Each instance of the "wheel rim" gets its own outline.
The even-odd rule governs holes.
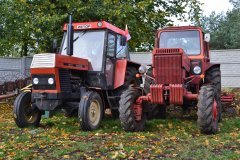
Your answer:
[[[100,103],[96,100],[95,100],[91,102],[89,109],[89,117],[90,123],[94,126],[98,125],[98,124],[100,120],[101,111],[100,107]]]
[[[33,123],[37,120],[38,114],[38,112],[32,108],[31,104],[29,103],[30,104],[25,104],[24,107],[24,116],[25,120],[29,123]]]
[[[216,99],[214,97],[213,108],[213,112],[212,110],[213,115],[213,119],[215,126],[218,118],[218,107]]]

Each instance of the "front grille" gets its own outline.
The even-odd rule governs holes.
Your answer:
[[[36,90],[54,90],[56,89],[55,76],[52,74],[43,74],[41,75],[32,75],[32,81],[34,78],[38,78],[39,79],[39,83],[37,84],[33,84],[33,89]],[[49,78],[53,78],[54,80],[54,84],[50,85],[49,83],[48,85],[48,80]]]
[[[55,90],[56,89],[55,85],[33,85],[33,89],[36,90]]]
[[[177,52],[177,54],[181,52],[183,52],[183,50],[179,48],[158,48],[153,51],[157,54],[176,54]]]
[[[181,54],[154,54],[154,71],[157,85],[158,84],[181,84],[182,82],[182,58]]]
[[[59,73],[60,87],[62,92],[70,92],[72,91],[71,86],[70,75],[69,70],[65,69],[59,69]]]

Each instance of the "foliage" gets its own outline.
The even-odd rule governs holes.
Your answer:
[[[122,129],[119,120],[113,120],[106,117],[99,129],[93,132],[84,132],[79,129],[77,118],[66,118],[59,114],[50,119],[43,119],[39,128],[31,128],[19,129],[14,123],[12,115],[12,110],[11,106],[0,104],[0,159],[158,159],[162,158],[167,159],[204,159],[232,159],[240,159],[239,144],[240,146],[240,117],[230,118],[225,115],[222,123],[220,123],[220,130],[219,134],[213,135],[205,135],[201,134],[197,131],[195,110],[191,116],[184,117],[176,113],[170,111],[167,120],[152,120],[147,123],[147,132],[126,133]]]
[[[239,30],[240,26],[240,4],[238,0],[232,0],[230,1],[234,6],[233,10],[227,12],[226,15],[223,13],[217,14],[214,12],[209,16],[203,16],[200,21],[202,27],[204,28],[205,32],[210,32],[211,34],[211,38],[210,47],[213,49],[235,49],[240,48],[240,34]]]
[[[62,34],[61,32],[63,23],[68,21],[68,13],[71,12],[74,14],[74,21],[83,21],[106,20],[114,24],[119,27],[124,29],[126,24],[128,24],[132,39],[130,42],[130,49],[133,50],[143,44],[152,44],[154,39],[154,31],[161,27],[171,24],[170,17],[175,16],[182,17],[183,13],[187,12],[185,8],[190,8],[189,14],[189,18],[195,17],[199,14],[200,4],[198,0],[160,0],[156,1],[152,0],[103,0],[84,0],[80,1],[70,0],[48,0],[44,1],[34,0],[0,0],[0,13],[1,17],[0,22],[2,26],[0,40],[0,55],[4,56],[5,55],[20,56],[42,52],[51,52],[52,44],[52,39],[57,38],[60,43]]]

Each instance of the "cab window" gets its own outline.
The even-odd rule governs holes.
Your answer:
[[[122,46],[121,43],[121,38],[122,36],[121,35],[117,35],[117,53],[116,57],[119,58],[125,58],[128,56],[126,54],[128,50],[126,49],[128,49],[127,46],[128,45]]]

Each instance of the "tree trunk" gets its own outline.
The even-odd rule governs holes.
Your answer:
[[[26,56],[27,56],[28,52],[28,45],[25,41],[23,45],[22,44],[21,57]]]

